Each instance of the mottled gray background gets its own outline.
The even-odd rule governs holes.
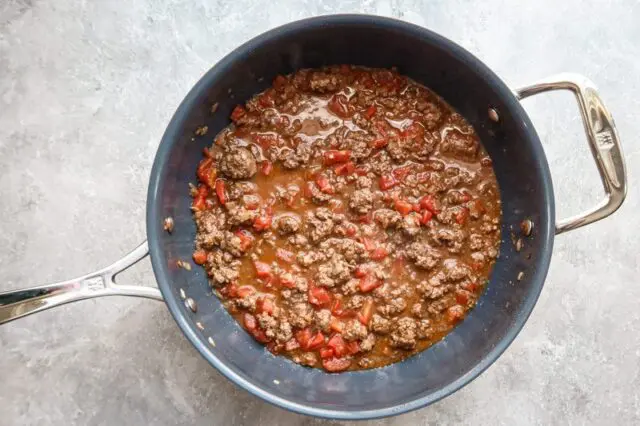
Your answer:
[[[630,192],[625,206],[609,220],[558,237],[546,287],[529,321],[515,343],[487,372],[460,392],[428,408],[374,424],[638,424],[640,420],[640,279],[638,229],[640,225],[638,186],[640,115],[640,6],[637,1],[542,0],[525,3],[511,0],[416,0],[324,1],[192,0],[174,1],[0,0],[0,290],[5,290],[72,277],[112,262],[144,239],[144,213],[147,182],[155,151],[168,120],[187,91],[208,68],[237,45],[270,28],[302,17],[339,12],[365,12],[397,17],[431,28],[471,50],[514,87],[562,70],[581,72],[595,80],[616,119],[627,156]],[[203,360],[181,334],[162,303],[115,298],[72,304],[0,327],[0,425],[46,424],[67,425],[215,424],[320,424],[324,422],[277,409],[234,387]],[[525,102],[540,135],[552,168],[559,214],[564,217],[594,203],[602,192],[571,96],[553,93]],[[133,283],[154,284],[148,260],[123,277]]]

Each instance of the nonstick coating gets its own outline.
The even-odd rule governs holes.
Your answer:
[[[153,267],[159,287],[173,316],[186,336],[206,359],[232,381],[267,401],[296,412],[335,419],[362,419],[394,415],[427,405],[452,393],[472,380],[498,358],[519,332],[531,312],[541,290],[548,268],[553,245],[554,205],[552,185],[548,165],[539,140],[528,117],[509,89],[484,64],[457,45],[423,28],[387,18],[358,15],[336,15],[299,21],[265,33],[236,49],[205,74],[183,101],[168,126],[157,153],[151,175],[147,208],[147,231]],[[400,363],[373,370],[332,374],[298,365],[282,357],[273,356],[243,331],[212,293],[203,270],[199,267],[189,271],[175,267],[175,260],[191,258],[195,229],[191,216],[188,183],[195,181],[195,171],[204,147],[211,144],[213,136],[229,123],[228,117],[232,108],[268,86],[276,75],[289,73],[300,68],[342,63],[378,67],[398,66],[399,71],[434,90],[473,124],[493,161],[503,200],[502,242],[499,256],[486,291],[471,314],[443,340],[429,349]],[[535,222],[534,233],[520,253],[516,252],[510,236],[526,216]],[[174,217],[175,229],[171,235],[163,231],[163,218]],[[181,290],[198,305],[196,313],[184,305],[180,294]],[[193,139],[194,129],[207,124],[210,132],[205,136]],[[498,124],[488,119],[488,107],[496,107],[500,118]],[[215,102],[220,103],[217,112],[211,116],[210,107]],[[197,328],[196,321],[204,325],[204,331]],[[521,271],[525,274],[519,282],[516,278]]]

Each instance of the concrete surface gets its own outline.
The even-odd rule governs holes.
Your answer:
[[[639,207],[640,127],[640,5],[634,0],[603,2],[592,0],[517,2],[505,0],[406,1],[396,0],[343,1],[327,0],[316,2],[238,0],[234,2],[197,0],[165,1],[3,0],[0,4],[0,285],[1,291],[72,277],[110,263],[143,240],[145,195],[151,164],[162,132],[180,100],[199,77],[234,46],[270,28],[306,16],[339,12],[366,12],[398,17],[430,28],[458,42],[481,58],[510,84],[524,84],[557,71],[578,71],[596,80],[616,119],[624,143],[630,180],[628,201],[616,215],[593,226],[558,237],[547,284],[530,320],[514,344],[487,372],[460,392],[424,410],[370,424],[608,424],[640,424],[640,279]],[[291,425],[324,423],[275,408],[234,387],[207,364],[184,339],[163,305],[152,301],[115,298],[87,301],[53,310],[0,327],[0,425],[282,424]],[[543,141],[552,168],[561,217],[593,204],[602,192],[580,125],[575,105],[569,95],[548,95],[525,101]],[[148,261],[123,277],[130,282],[154,285]]]

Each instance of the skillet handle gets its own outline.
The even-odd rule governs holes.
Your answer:
[[[556,225],[556,234],[575,229],[602,219],[614,213],[621,205],[626,197],[627,185],[626,167],[619,138],[612,115],[602,101],[594,84],[589,79],[577,74],[566,73],[553,76],[529,86],[518,89],[514,92],[519,100],[541,93],[556,90],[569,90],[574,93],[579,106],[588,142],[602,181],[605,192],[605,199],[591,209],[569,218],[558,221]]]
[[[149,254],[147,241],[144,241],[141,245],[119,260],[107,267],[92,273],[73,279],[56,283],[19,290],[0,293],[0,325],[25,316],[68,303],[96,297],[116,295],[142,297],[158,300],[163,300],[161,293],[157,288],[116,284],[115,279],[117,275],[144,258]]]

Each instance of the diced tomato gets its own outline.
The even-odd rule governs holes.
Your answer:
[[[344,308],[343,308],[341,299],[336,298],[333,303],[331,310],[332,314],[339,317],[340,316],[344,313]]]
[[[300,345],[302,348],[306,349],[309,342],[311,338],[312,333],[310,328],[306,328],[297,332],[296,331],[295,337],[297,341]]]
[[[308,299],[310,303],[317,306],[321,306],[327,304],[331,301],[331,296],[329,292],[325,289],[321,287],[310,286],[309,289]]]
[[[254,261],[254,265],[256,270],[256,276],[259,278],[268,278],[272,277],[272,273],[270,265],[264,262],[256,261]]]
[[[226,202],[225,183],[222,179],[217,179],[215,182],[215,188],[216,194],[219,200],[220,204],[224,205]]]
[[[207,258],[207,253],[203,250],[198,250],[193,253],[193,259],[196,264],[201,265],[202,265],[206,262]]]
[[[199,211],[205,210],[207,207],[206,198],[208,194],[208,191],[205,185],[199,185],[197,194],[194,198],[192,205],[192,209]]]
[[[464,318],[464,308],[460,305],[455,305],[448,308],[446,313],[448,321],[453,324],[458,322]]]
[[[326,346],[330,348],[334,351],[336,357],[341,357],[347,354],[347,349],[346,344],[340,333],[335,335],[331,337],[328,341]]]
[[[286,84],[287,82],[287,78],[282,75],[277,75],[274,80],[273,83],[273,87],[278,90],[282,89]]]
[[[370,258],[373,260],[381,260],[385,258],[388,254],[388,250],[383,246],[377,246],[370,254]]]
[[[261,171],[263,175],[267,176],[271,173],[273,169],[273,165],[271,161],[267,160],[266,160],[261,163]]]
[[[468,192],[463,192],[462,195],[462,200],[463,202],[467,202],[471,200],[472,197],[471,196]]]
[[[456,293],[456,299],[457,303],[461,305],[465,305],[468,303],[469,299],[469,292],[468,292],[464,290],[458,290]]]
[[[397,275],[401,274],[405,271],[406,265],[405,259],[401,256],[397,256],[399,257],[395,258],[392,264],[392,272]]]
[[[215,182],[217,176],[217,172],[215,168],[213,168],[213,158],[209,157],[202,160],[199,165],[197,171],[197,175],[199,180],[206,185],[213,186]]]
[[[345,163],[349,161],[351,155],[351,151],[347,150],[328,150],[323,153],[323,163],[325,166],[332,165],[339,163]]]
[[[272,107],[274,106],[273,91],[272,89],[268,89],[268,90],[258,97],[258,103],[261,107],[266,108]]]
[[[321,333],[323,332],[318,331],[314,336],[309,339],[306,349],[310,350],[317,349],[323,346],[325,342],[325,336]]]
[[[368,268],[362,265],[358,265],[355,270],[354,272],[354,276],[358,278],[362,278],[368,274],[369,273]]]
[[[466,283],[461,285],[463,288],[471,292],[476,292],[479,288],[480,286],[475,282],[468,282]]]
[[[271,210],[272,209],[268,208],[255,218],[253,224],[253,228],[257,231],[264,231],[270,228],[272,223],[272,217]]]
[[[329,182],[328,178],[323,174],[318,174],[315,179],[315,182],[319,189],[324,193],[328,194],[332,194],[336,193],[334,188]]]
[[[477,271],[481,270],[483,267],[484,266],[482,262],[472,262],[471,265],[472,270]]]
[[[237,288],[237,295],[238,297],[243,298],[248,296],[256,292],[255,288],[254,287],[249,285],[245,285]]]
[[[401,132],[401,136],[405,139],[411,139],[424,137],[425,130],[423,126],[417,122],[414,122],[406,128]]]
[[[343,94],[339,94],[333,96],[327,105],[329,110],[339,117],[344,119],[349,117],[350,113],[346,96],[342,95]]]
[[[425,225],[432,219],[433,215],[433,214],[431,211],[427,210],[425,210],[422,215],[420,221],[421,224]]]
[[[402,167],[394,169],[392,173],[395,178],[400,181],[404,181],[407,176],[411,173],[412,167],[410,166],[405,166],[407,167]]]
[[[364,114],[364,115],[367,119],[371,119],[375,114],[377,110],[376,106],[374,105],[370,105],[372,106],[368,107]]]
[[[380,280],[372,274],[367,274],[366,276],[360,279],[359,286],[360,291],[364,293],[371,291],[378,287],[382,284],[382,281]]]
[[[351,359],[347,358],[328,358],[322,360],[323,367],[326,371],[331,372],[340,372],[348,369],[351,364]]]
[[[235,122],[241,118],[246,114],[246,111],[243,106],[237,105],[233,110],[230,117]]]
[[[353,162],[349,161],[348,162],[338,165],[334,168],[336,175],[343,176],[351,175],[355,170],[355,165]]]
[[[369,323],[373,315],[374,307],[374,302],[370,299],[366,299],[361,310],[358,315],[358,319],[363,325],[368,326]]]
[[[357,233],[357,229],[356,225],[352,224],[347,224],[346,227],[345,232],[347,236],[352,237]]]
[[[251,314],[247,313],[244,313],[243,318],[243,323],[245,328],[249,331],[254,331],[257,327],[257,321],[255,317]]]
[[[294,338],[291,339],[285,343],[285,350],[288,351],[292,351],[299,348],[300,346],[299,342]]]
[[[435,202],[432,196],[430,195],[425,195],[420,199],[419,203],[422,209],[425,209],[430,211],[434,214],[438,214],[439,212],[435,206]]]
[[[376,138],[372,143],[372,144],[375,149],[379,149],[383,148],[388,145],[388,140],[385,138]]]
[[[262,313],[273,314],[274,308],[275,310],[275,305],[274,301],[271,297],[261,296],[256,302],[256,308],[257,312]]]
[[[358,220],[360,223],[369,224],[372,222],[373,218],[373,214],[372,212],[368,212],[368,213],[359,217]]]
[[[224,287],[220,290],[222,295],[225,297],[230,298],[234,298],[238,296],[237,291],[237,286],[233,283],[229,283]]]
[[[359,352],[360,350],[360,346],[358,342],[357,341],[353,341],[346,344],[347,348],[347,352],[349,355],[353,355]]]
[[[413,205],[410,203],[404,200],[397,198],[396,198],[394,202],[394,206],[395,210],[402,214],[403,216],[408,214],[413,211]]]
[[[321,348],[319,352],[321,358],[323,359],[327,358],[331,358],[334,356],[334,352],[333,349],[329,348]]]
[[[240,240],[240,248],[243,252],[247,250],[252,244],[254,240],[253,236],[249,231],[245,230],[239,230],[235,232],[235,234]]]
[[[361,176],[365,176],[368,172],[366,168],[361,166],[360,167],[356,167],[355,170],[354,170],[357,175]]]
[[[279,281],[280,285],[281,285],[288,288],[294,288],[296,284],[291,274],[286,273],[279,276],[280,280]]]
[[[337,318],[333,317],[330,322],[330,329],[339,333],[341,333],[342,332],[344,328],[344,324]]]
[[[341,74],[348,74],[351,72],[351,68],[350,66],[345,64],[341,64],[339,68]]]
[[[253,137],[257,144],[258,143],[263,149],[267,149],[273,145],[278,142],[277,136],[276,136],[272,134],[255,134]]]
[[[377,245],[375,241],[370,238],[364,237],[363,239],[363,243],[367,251],[370,251],[375,249]]]
[[[295,254],[292,252],[288,250],[280,248],[279,248],[277,249],[276,250],[276,257],[281,260],[288,263],[293,263],[295,259]]]
[[[399,183],[398,182],[393,175],[384,175],[379,178],[379,185],[380,189],[384,191],[389,189],[397,185]]]
[[[462,208],[456,213],[455,218],[456,222],[461,225],[465,223],[467,220],[469,216],[469,210],[466,208]]]
[[[271,340],[262,329],[255,329],[251,334],[257,341],[264,344],[270,341]]]

